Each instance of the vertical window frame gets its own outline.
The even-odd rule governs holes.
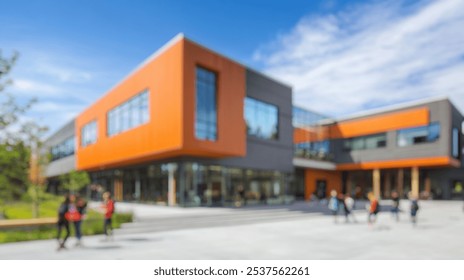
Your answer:
[[[218,141],[218,102],[219,96],[218,92],[219,86],[219,73],[216,71],[201,65],[195,65],[195,101],[194,134],[196,139],[203,141]]]

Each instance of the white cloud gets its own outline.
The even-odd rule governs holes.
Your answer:
[[[87,104],[79,102],[71,102],[67,100],[61,102],[55,101],[47,101],[39,102],[33,105],[28,113],[27,117],[33,117],[33,119],[43,125],[46,125],[49,129],[47,136],[53,133],[63,125],[67,123],[74,118],[85,108]]]
[[[337,116],[365,109],[424,97],[448,95],[455,101],[460,109],[464,108],[464,0],[442,0],[440,1],[422,1],[411,5],[398,1],[379,1],[368,4],[353,6],[337,13],[323,16],[308,16],[300,20],[290,32],[278,36],[276,40],[260,48],[255,54],[255,59],[264,63],[267,73],[294,86],[294,103],[298,105],[328,114]]]
[[[56,96],[56,94],[60,92],[60,89],[52,85],[44,83],[37,81],[25,79],[15,79],[12,87],[14,91],[15,90],[19,92],[25,93],[25,95],[31,96],[35,96],[39,93],[48,95],[49,96]]]
[[[89,105],[94,102],[104,93],[122,76],[121,69],[112,66],[112,60],[107,57],[101,57],[92,53],[83,52],[78,48],[64,45],[55,49],[47,48],[41,41],[30,41],[26,43],[19,41],[5,42],[6,49],[18,49],[20,53],[19,59],[13,68],[10,76],[13,81],[12,85],[8,87],[7,91],[17,98],[18,103],[24,104],[32,98],[38,99],[24,117],[33,119],[50,128],[49,134],[54,132],[81,112]]]
[[[76,67],[70,67],[62,65],[56,63],[48,60],[42,60],[37,67],[37,71],[44,75],[47,75],[56,79],[61,82],[68,83],[79,83],[88,82],[92,80],[94,76],[93,74],[87,71],[80,69]]]

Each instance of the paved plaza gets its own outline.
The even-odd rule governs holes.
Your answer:
[[[57,244],[55,240],[50,240],[14,243],[0,245],[0,259],[248,259],[440,259],[464,259],[464,215],[462,201],[422,201],[417,227],[413,227],[409,220],[408,212],[404,210],[398,223],[388,213],[388,201],[383,201],[382,211],[376,224],[370,227],[366,222],[366,212],[360,202],[355,213],[358,223],[345,223],[344,218],[340,217],[336,225],[324,205],[297,203],[287,206],[274,206],[246,207],[238,209],[224,208],[172,208],[157,206],[118,203],[117,210],[134,211],[136,219],[134,223],[125,225],[115,232],[114,241],[105,241],[102,235],[84,238],[84,247],[73,247],[75,240],[72,236],[68,242],[68,249],[56,252]],[[402,201],[401,209],[408,210],[408,201]]]

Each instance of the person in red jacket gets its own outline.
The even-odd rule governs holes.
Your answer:
[[[112,223],[112,216],[114,212],[114,202],[111,198],[111,194],[110,192],[107,192],[103,193],[103,198],[104,218],[104,232],[107,238],[107,239],[111,237],[113,232]]]
[[[370,202],[370,204],[368,207],[368,224],[371,225],[376,221],[379,210],[380,209],[379,202],[376,196],[371,192],[368,194],[368,198]]]

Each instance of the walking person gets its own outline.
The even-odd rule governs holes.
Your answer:
[[[417,225],[417,213],[419,209],[418,198],[410,193],[409,196],[411,204],[410,207],[410,211],[411,221],[414,227],[415,226]]]
[[[349,221],[349,217],[351,217],[353,221],[354,222],[356,223],[357,221],[353,212],[354,208],[355,201],[354,200],[350,195],[348,192],[347,194],[345,194],[344,202],[345,210],[346,221],[348,222]]]
[[[70,200],[71,201],[69,213],[71,213],[71,216],[68,220],[73,222],[74,227],[77,241],[75,245],[77,247],[82,246],[81,237],[82,239],[82,222],[85,216],[86,212],[87,203],[83,198],[78,195],[71,195]]]
[[[392,197],[392,207],[391,211],[392,215],[395,219],[398,223],[399,221],[399,217],[400,207],[399,209],[400,200],[399,195],[397,191],[393,191],[391,195]]]
[[[65,249],[65,244],[70,234],[69,223],[67,219],[66,220],[66,215],[69,211],[70,199],[68,195],[64,195],[64,200],[60,205],[58,211],[57,233],[57,240],[59,244],[58,250]],[[61,233],[63,229],[64,228],[66,232],[65,236],[61,241]]]
[[[345,222],[348,222],[348,212],[344,199],[344,195],[343,193],[339,193],[337,196],[338,201],[338,205],[339,211],[343,211],[343,213],[345,217]]]
[[[114,202],[111,197],[111,193],[110,192],[106,192],[102,194],[103,198],[104,218],[104,233],[106,236],[106,240],[109,240],[112,236],[113,232],[112,223],[112,216],[114,212]]]
[[[377,215],[380,209],[378,208],[380,208],[378,200],[372,192],[369,192],[368,195],[368,199],[370,203],[368,207],[368,225],[370,226],[374,224],[372,223],[375,223],[377,219]]]
[[[337,223],[337,218],[339,207],[339,201],[337,197],[337,192],[334,190],[333,189],[330,193],[331,196],[328,203],[328,207],[331,211],[333,216],[334,216],[334,222]]]

